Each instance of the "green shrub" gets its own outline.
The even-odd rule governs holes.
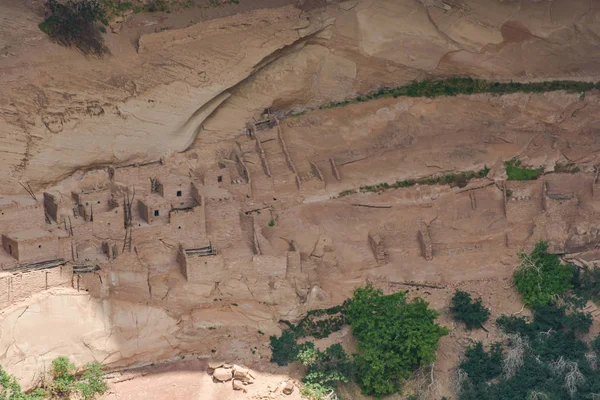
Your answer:
[[[74,390],[75,376],[76,366],[66,357],[59,357],[52,361],[51,372],[52,378],[52,382],[48,385],[47,389],[52,397],[61,398],[68,398]]]
[[[307,369],[306,374],[302,381],[305,385],[302,392],[309,398],[319,399],[324,398],[329,394],[336,395],[337,384],[349,382],[353,372],[353,364],[345,352],[340,344],[335,344],[329,347],[323,352],[315,348],[313,342],[308,342],[302,345],[298,353],[298,358]]]
[[[98,362],[92,362],[85,366],[85,371],[76,386],[77,390],[84,400],[91,400],[95,398],[96,394],[102,395],[108,390],[108,386],[105,380],[102,370],[102,365]]]
[[[74,46],[85,54],[100,56],[108,52],[103,39],[100,29],[101,24],[107,24],[108,22],[105,10],[97,0],[84,0],[86,1],[66,0],[63,4],[57,0],[48,0],[46,5],[49,16],[38,27],[55,41],[64,46]]]
[[[521,263],[514,275],[514,280],[518,289],[521,294],[526,305],[531,306],[537,306],[550,304],[555,302],[557,298],[571,288],[571,280],[573,276],[573,269],[568,265],[562,265],[558,256],[547,252],[548,246],[546,242],[540,241],[536,245],[532,252],[528,255],[524,253],[520,254]]]
[[[574,293],[585,301],[590,300],[594,301],[596,303],[600,304],[600,269],[596,264],[591,268],[587,267],[580,268],[573,265],[573,278],[571,282],[573,286]]]
[[[481,327],[484,322],[488,320],[490,313],[489,309],[482,305],[482,301],[480,298],[472,302],[471,295],[468,293],[463,291],[457,290],[452,299],[452,304],[450,309],[454,314],[455,319],[465,322],[467,330],[471,330],[475,328]]]
[[[532,169],[521,167],[521,160],[511,159],[513,160],[506,161],[505,164],[508,180],[515,180],[519,181],[528,180],[534,180],[544,173],[544,169],[542,168]]]
[[[466,373],[467,379],[463,378],[459,398],[463,400],[488,399],[593,399],[600,389],[600,371],[594,358],[590,356],[590,348],[575,335],[576,331],[585,332],[589,327],[589,322],[584,322],[583,327],[578,323],[573,325],[573,314],[566,314],[564,307],[543,306],[535,310],[533,322],[523,317],[505,316],[498,318],[497,325],[510,335],[504,351],[500,350],[499,344],[492,346],[490,353],[486,353],[480,344],[468,350],[465,354],[466,358],[459,366]],[[579,320],[583,314],[579,313],[574,319]]]
[[[562,164],[558,164],[557,162],[554,167],[554,172],[557,173],[577,173],[581,171],[579,167],[576,166],[572,163]]]
[[[275,225],[275,221],[272,219],[271,219],[268,224],[269,227],[273,227]]]
[[[380,396],[400,391],[401,383],[418,367],[432,362],[435,358],[438,340],[449,331],[435,323],[438,313],[428,308],[428,303],[418,298],[407,304],[404,292],[384,296],[380,290],[369,286],[356,289],[347,307],[347,316],[360,353],[355,356],[358,382],[366,394]]]
[[[0,366],[0,400],[42,400],[47,398],[47,393],[41,389],[37,389],[31,393],[23,393],[22,389],[16,378],[8,373]]]
[[[285,329],[279,339],[275,336],[270,336],[270,345],[272,353],[271,362],[274,362],[281,366],[284,366],[291,362],[295,361],[297,357],[299,349],[294,333]]]
[[[468,348],[465,353],[466,359],[460,363],[460,369],[467,373],[469,377],[473,382],[478,383],[486,382],[498,376],[503,372],[502,365],[502,348],[500,343],[493,344],[489,353],[485,352],[481,342],[477,342],[475,345]]]
[[[590,344],[592,349],[596,354],[599,358],[600,356],[600,334],[598,334],[598,336],[593,340],[592,340]]]

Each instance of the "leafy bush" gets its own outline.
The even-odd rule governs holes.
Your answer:
[[[295,361],[297,357],[299,349],[294,333],[285,329],[279,339],[275,336],[270,336],[270,345],[272,353],[271,362],[274,362],[281,366],[284,366],[291,362]]]
[[[102,365],[98,362],[92,362],[85,366],[86,369],[80,380],[76,385],[76,389],[84,400],[90,400],[94,399],[96,394],[102,395],[108,390],[108,386],[104,378],[102,370]]]
[[[591,268],[587,267],[581,268],[574,266],[573,269],[573,278],[571,281],[574,293],[585,301],[590,300],[594,301],[596,303],[600,304],[600,269],[596,264]]]
[[[489,353],[485,352],[481,342],[477,342],[475,345],[468,348],[465,353],[466,359],[460,363],[460,369],[467,373],[469,377],[473,382],[478,383],[486,382],[498,376],[503,372],[502,363],[502,348],[500,343],[493,344]]]
[[[51,371],[52,377],[52,382],[48,385],[47,389],[52,397],[61,398],[68,398],[74,389],[76,365],[72,364],[67,357],[59,357],[52,361]]]
[[[298,358],[307,369],[307,373],[303,379],[305,385],[303,389],[303,394],[307,397],[315,399],[321,399],[330,394],[335,396],[337,385],[342,382],[349,382],[353,372],[353,363],[348,357],[340,344],[335,344],[329,347],[323,352],[314,348],[313,342],[307,342],[302,347],[298,354]]]
[[[409,303],[406,302],[405,293],[401,292],[386,296],[379,290],[369,286],[356,289],[347,307],[347,316],[360,353],[355,356],[358,381],[365,393],[379,396],[393,393],[400,390],[402,380],[406,379],[417,367],[434,361],[439,338],[449,333],[447,329],[435,323],[438,313],[434,310],[428,309],[428,303],[418,298]]]
[[[67,399],[72,398],[73,394],[77,393],[76,397],[85,400],[91,400],[95,398],[96,394],[103,394],[108,390],[108,386],[105,381],[102,371],[102,366],[99,362],[90,363],[85,366],[86,370],[80,379],[77,379],[75,374],[76,366],[66,357],[59,357],[52,361],[51,370],[51,380],[45,383],[45,387],[37,389],[31,393],[27,394],[23,393],[22,390],[15,377],[8,374],[0,367],[0,400],[41,400],[49,398],[56,399]]]
[[[0,366],[0,400],[44,400],[47,396],[46,392],[41,389],[38,389],[29,394],[23,393],[22,389],[16,378],[8,373]]]
[[[490,313],[489,309],[482,305],[482,301],[480,298],[472,302],[471,295],[468,293],[463,291],[457,290],[452,299],[452,305],[450,309],[454,314],[455,319],[465,322],[467,330],[470,330],[476,328],[481,327],[484,322],[488,320]]]
[[[558,256],[547,252],[548,246],[546,242],[540,241],[536,245],[532,252],[528,255],[524,253],[520,254],[521,263],[514,275],[514,280],[519,291],[523,297],[524,302],[529,306],[547,305],[555,302],[557,298],[571,288],[571,280],[573,277],[573,269],[568,265],[562,265]]]
[[[515,180],[519,181],[528,180],[534,180],[544,173],[544,169],[542,168],[532,169],[521,167],[521,160],[511,159],[513,160],[506,161],[505,164],[508,180]]]
[[[101,33],[100,24],[107,24],[108,22],[105,11],[98,0],[83,0],[85,1],[67,0],[63,3],[57,0],[48,0],[46,4],[47,10],[50,15],[38,27],[58,43],[64,46],[74,46],[85,54],[100,56],[108,52]]]

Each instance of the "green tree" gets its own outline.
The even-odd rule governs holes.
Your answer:
[[[489,309],[483,306],[481,297],[474,301],[473,302],[469,293],[463,291],[457,290],[452,299],[452,304],[450,309],[453,313],[455,319],[465,322],[467,330],[471,330],[475,328],[481,327],[484,322],[488,320],[490,313]]]
[[[554,303],[558,297],[571,288],[571,281],[573,277],[573,269],[568,265],[562,265],[557,255],[548,253],[548,247],[547,242],[539,241],[529,255],[524,253],[520,254],[521,263],[514,275],[514,280],[519,291],[523,297],[525,304],[532,307]]]
[[[83,1],[69,0],[62,2],[55,0],[48,0],[46,4],[47,12],[49,15],[38,27],[55,41],[61,45],[66,46],[74,46],[85,54],[100,56],[108,52],[101,33],[105,29],[102,25],[108,24],[106,11],[98,0],[87,0]]]
[[[91,400],[95,398],[96,394],[102,395],[108,390],[108,386],[105,380],[102,370],[102,364],[98,362],[92,362],[85,366],[86,369],[76,386],[77,390],[81,395],[84,400]]]
[[[53,398],[68,398],[74,389],[76,366],[66,357],[62,356],[55,359],[52,362],[51,372],[52,376],[52,381],[48,386],[48,391]]]
[[[284,366],[291,362],[295,361],[297,357],[299,349],[294,333],[285,329],[279,338],[275,336],[270,336],[270,345],[272,354],[271,358],[271,362],[274,362],[281,366]]]
[[[356,289],[347,307],[347,315],[353,334],[357,340],[357,347],[360,353],[355,356],[358,381],[366,394],[381,396],[399,391],[403,380],[407,378],[418,367],[434,361],[439,339],[449,333],[447,329],[435,323],[438,313],[428,308],[428,303],[419,298],[407,303],[404,291],[386,296],[380,290],[368,286]]]

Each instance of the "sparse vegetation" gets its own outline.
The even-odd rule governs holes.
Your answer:
[[[274,219],[271,219],[268,224],[269,227],[273,227],[275,224],[275,223]]]
[[[360,192],[379,192],[391,189],[404,188],[419,185],[432,185],[439,184],[462,188],[466,186],[471,179],[486,177],[490,170],[486,165],[484,168],[478,171],[471,171],[461,172],[457,174],[453,173],[438,175],[416,179],[412,179],[396,182],[391,184],[387,183],[382,183],[374,185],[369,185],[360,187]],[[357,192],[355,191],[348,190],[340,193],[339,197],[340,197]]]
[[[522,262],[514,274],[514,281],[526,305],[534,307],[556,303],[558,296],[563,294],[572,287],[571,281],[573,277],[573,269],[568,265],[562,265],[557,255],[548,253],[548,244],[540,240],[530,254],[522,253],[519,256]]]
[[[23,392],[15,377],[8,374],[0,366],[0,399],[5,400],[32,400],[55,399],[69,399],[74,395],[83,400],[92,400],[99,394],[104,394],[108,389],[102,370],[102,365],[96,362],[87,364],[83,373],[79,379],[76,375],[76,366],[66,357],[59,357],[52,361],[50,375],[50,379],[44,382],[42,387],[30,393],[23,393]]]
[[[463,291],[457,290],[452,299],[452,304],[450,309],[453,313],[456,320],[462,321],[466,324],[466,328],[470,330],[481,327],[484,322],[488,320],[490,313],[489,309],[482,305],[482,300],[479,298],[473,302],[469,293]]]
[[[49,35],[53,40],[62,45],[69,47],[74,46],[83,53],[89,55],[100,56],[108,52],[108,50],[104,43],[101,31],[102,24],[108,24],[106,12],[98,0],[87,0],[83,1],[67,0],[62,3],[57,0],[48,0],[46,5],[49,16],[39,25],[40,30]]]
[[[561,164],[557,163],[554,167],[554,172],[557,173],[577,173],[581,171],[581,169],[573,164],[574,163]]]
[[[493,82],[465,77],[456,77],[440,80],[425,80],[394,88],[383,88],[371,93],[358,95],[354,98],[325,104],[299,112],[295,112],[294,117],[315,109],[330,109],[387,97],[392,97],[396,98],[401,96],[414,97],[430,97],[468,95],[486,93],[498,95],[517,93],[539,93],[562,90],[572,93],[583,93],[587,91],[600,88],[600,83],[569,81],[555,81],[520,83],[516,82]]]
[[[515,180],[519,181],[528,180],[534,180],[544,173],[544,169],[542,168],[532,169],[521,166],[521,161],[516,159],[511,159],[513,160],[506,161],[505,164],[508,180]]]

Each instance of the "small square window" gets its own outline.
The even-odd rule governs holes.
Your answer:
[[[182,196],[182,192],[183,191],[179,190],[176,195],[178,196],[176,197],[181,197]]]
[[[218,176],[218,181],[220,184],[223,180],[223,177],[222,176]]]
[[[154,216],[159,216],[159,210],[155,210],[154,212]]]

